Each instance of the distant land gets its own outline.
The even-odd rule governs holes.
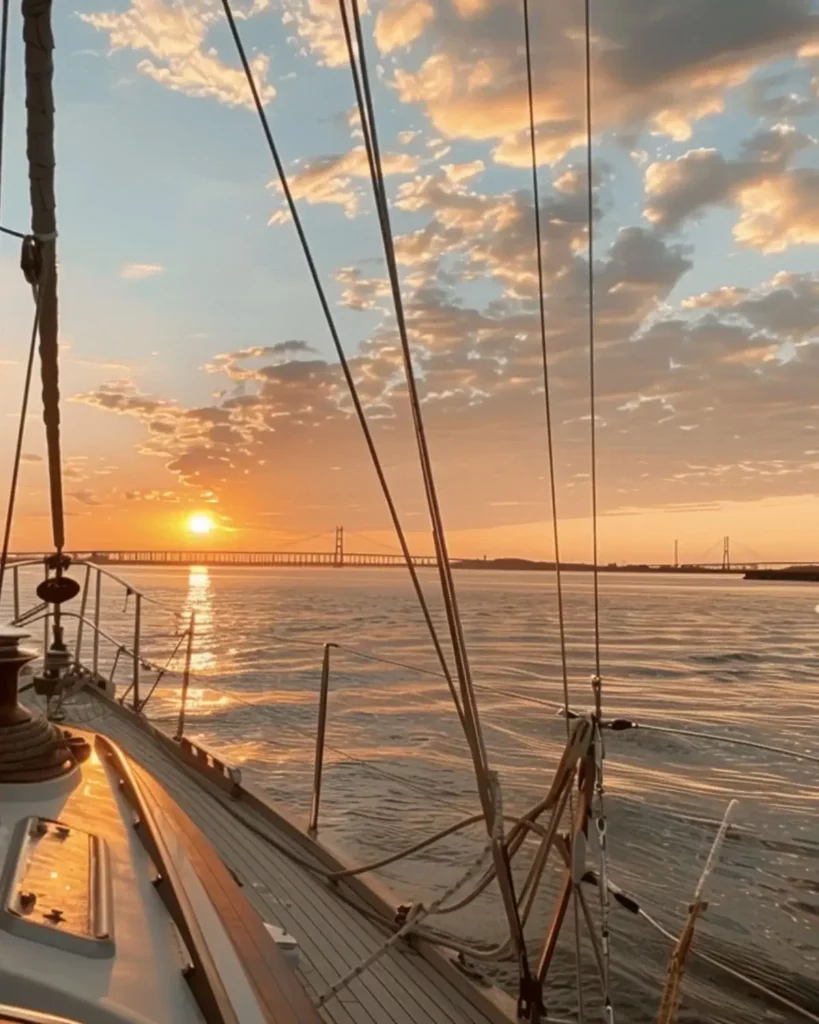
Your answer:
[[[335,568],[404,567],[404,558],[397,554],[368,554],[338,550],[330,552],[202,550],[183,549],[162,551],[140,550],[70,552],[72,562],[87,562],[110,567],[129,565],[161,566],[223,566],[257,568],[286,566]],[[597,567],[600,573],[637,573],[683,575],[742,575],[745,579],[756,580],[819,582],[819,565],[808,562],[797,564],[777,563],[767,562],[768,568],[760,568],[758,563],[738,563],[727,566],[720,564],[624,563],[610,562]],[[554,572],[557,566],[554,561],[519,558],[451,558],[451,568],[461,570],[535,572]],[[49,555],[43,552],[8,554],[8,566],[42,563]],[[561,571],[569,572],[592,572],[595,566],[586,562],[567,561],[560,564]],[[433,555],[412,555],[412,561],[417,568],[434,568],[437,563]]]
[[[724,568],[720,566],[711,566],[635,563],[608,563],[598,566],[598,572],[651,573],[694,574],[741,574],[745,572],[745,568]],[[515,571],[555,571],[556,565],[554,561],[544,561],[515,558],[451,559],[452,568],[463,569]],[[593,564],[580,562],[560,562],[560,570],[574,572],[593,571]]]
[[[806,566],[792,566],[779,569],[760,569],[748,570],[743,577],[750,580],[770,580],[812,582],[819,582],[819,566]]]

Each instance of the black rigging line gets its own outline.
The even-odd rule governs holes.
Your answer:
[[[350,33],[345,0],[338,0],[370,170],[375,203],[378,214],[395,311],[419,455],[453,654],[456,665],[464,712],[462,723],[472,757],[478,791],[487,826],[491,828],[497,808],[491,787],[488,758],[482,733],[452,572],[419,401],[405,319],[379,146],[358,0],[350,0],[358,51],[357,61]],[[519,1008],[531,1006],[533,980],[530,972],[522,922],[518,910],[509,860],[503,851],[495,852],[495,864],[501,895],[517,957],[520,975]]]
[[[5,101],[7,70],[8,36],[8,29],[10,0],[2,0],[2,11],[0,23],[0,200],[2,199],[3,157],[5,126]],[[16,234],[9,230],[0,228],[5,234]]]
[[[396,317],[422,474],[429,512],[444,603],[463,704],[470,712],[462,719],[475,764],[478,786],[487,821],[491,821],[491,800],[487,780],[488,760],[479,725],[479,717],[470,675],[469,665],[443,526],[420,407],[407,332],[382,167],[358,1],[351,0],[358,53],[357,61],[351,37],[345,0],[338,0],[368,160]]]
[[[597,468],[596,447],[595,327],[593,151],[591,52],[591,0],[584,0],[584,28],[586,143],[588,260],[589,401],[590,413],[590,465],[592,520],[594,629],[594,674],[592,685],[595,701],[593,720],[596,724],[597,764],[595,787],[597,792],[597,821],[601,877],[606,877],[606,822],[604,804],[603,764],[605,753],[600,727],[602,719],[602,691],[600,641]],[[613,1021],[614,1013],[610,998],[610,934],[608,924],[608,894],[606,886],[600,886],[601,935],[603,947],[602,977],[605,1020]]]
[[[560,556],[559,526],[551,406],[551,401],[543,276],[542,236],[535,127],[529,8],[528,0],[523,0],[523,9],[531,152],[534,211],[537,263],[539,309],[543,374],[549,481],[553,530],[556,590],[564,703],[567,712],[570,704],[561,563]],[[566,718],[566,732],[569,739],[571,727],[567,713]]]
[[[549,483],[553,530],[557,606],[565,720],[567,743],[571,743],[570,703],[563,594],[560,555],[558,507],[551,408],[551,400],[543,275],[543,253],[534,104],[534,96],[529,9],[528,0],[523,0],[523,13],[532,173],[533,198],[538,284],[538,300],[540,325]],[[579,903],[577,887],[572,886],[572,895],[575,941],[576,980],[579,1018],[582,1022],[584,1015],[582,987],[582,960],[579,942]],[[570,837],[575,835],[573,798],[570,790],[569,799]]]
[[[46,265],[36,290],[36,301],[23,393],[17,437],[4,530],[2,552],[0,556],[0,595],[1,597],[8,556],[10,539],[24,436],[33,366],[39,329],[45,278],[48,271]]]
[[[592,121],[591,42],[590,29],[591,25],[590,0],[585,0],[584,8],[585,26],[585,76],[587,183],[588,283],[589,384],[590,390],[590,460],[592,520],[594,625],[594,648],[595,674],[599,679],[601,670],[600,647],[599,598],[597,469],[596,456],[596,404],[595,381],[595,316],[594,293],[594,200],[592,176],[593,172],[592,142],[593,138]]]
[[[419,580],[399,517],[381,463],[335,323],[288,181],[256,84],[229,0],[221,0],[230,31],[249,86],[254,104],[304,256],[344,375],[361,429],[417,596],[422,613],[459,717],[463,724],[463,713],[441,645]]]

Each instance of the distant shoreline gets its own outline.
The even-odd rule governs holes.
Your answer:
[[[70,553],[71,561],[88,562],[110,569],[121,567],[188,567],[192,566],[246,568],[404,568],[404,559],[398,555],[366,555],[354,552],[345,552],[341,555],[330,553],[211,551],[182,549],[175,551],[87,551]],[[766,569],[752,563],[732,566],[658,563],[619,563],[611,562],[597,566],[598,573],[655,574],[682,576],[740,576],[752,580],[819,582],[819,565],[808,563],[801,564],[769,563]],[[466,571],[555,572],[558,567],[553,561],[518,558],[484,558],[451,558],[451,568]],[[9,569],[18,564],[36,565],[48,557],[42,553],[13,553],[8,558]],[[594,564],[567,560],[559,565],[561,572],[594,572]],[[433,555],[412,556],[416,568],[437,568]]]
[[[681,575],[736,575],[745,573],[745,568],[731,568],[695,566],[656,565],[644,563],[609,563],[598,566],[598,572],[617,573],[657,573]],[[557,567],[555,562],[508,558],[497,559],[451,559],[452,569],[508,571],[555,571]],[[592,572],[595,566],[591,563],[569,562],[560,562],[560,571],[575,572]]]

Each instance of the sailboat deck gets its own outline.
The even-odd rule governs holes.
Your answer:
[[[200,829],[241,884],[247,899],[264,920],[284,928],[298,941],[300,952],[299,974],[306,989],[316,997],[382,945],[390,932],[355,906],[361,903],[352,891],[341,893],[296,860],[313,860],[317,870],[323,866],[306,849],[251,806],[243,803],[238,818],[228,797],[196,777],[137,724],[118,713],[109,713],[93,723],[96,729],[116,742],[127,754],[151,773]],[[494,1004],[485,1011],[473,1004],[453,982],[403,942],[390,950],[320,1009],[321,1018],[334,1024],[487,1024],[508,1018]]]

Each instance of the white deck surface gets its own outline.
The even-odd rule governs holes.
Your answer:
[[[14,829],[19,819],[35,815],[56,820],[98,835],[107,842],[111,855],[116,953],[113,959],[95,959],[13,935],[0,928],[0,995],[5,1003],[66,1017],[84,1024],[195,1024],[203,1020],[181,972],[188,959],[169,916],[151,882],[155,872],[131,825],[132,813],[113,783],[107,768],[94,755],[68,778],[40,784],[0,785],[0,865],[4,864]]]

